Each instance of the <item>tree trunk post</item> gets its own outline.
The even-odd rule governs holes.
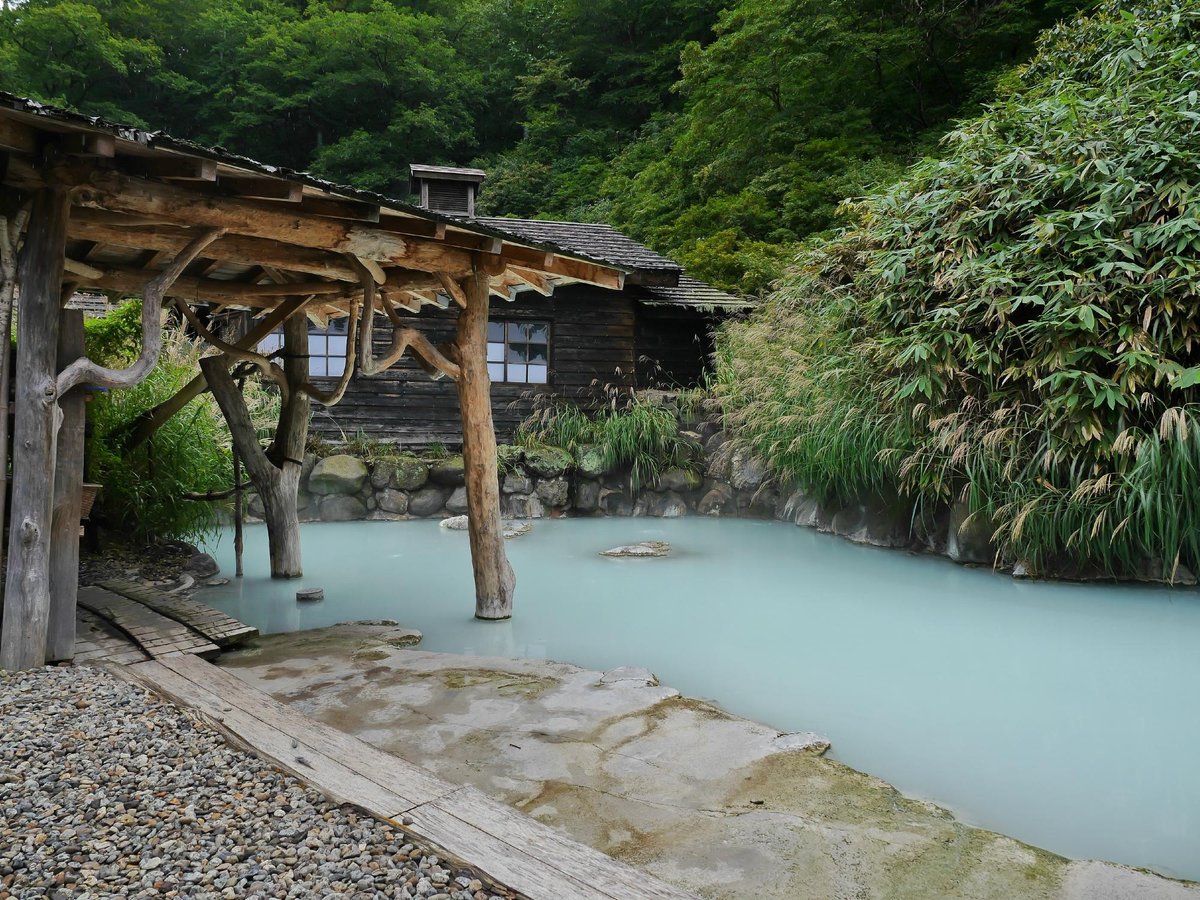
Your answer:
[[[235,444],[231,449],[234,490],[234,541],[235,563],[235,577],[240,578],[244,576],[243,556],[244,548],[244,500],[242,484],[242,469],[239,452]],[[244,395],[244,379],[238,379],[237,384],[238,392]]]
[[[299,387],[307,380],[307,320],[300,315],[285,323],[285,373],[291,388],[287,402],[282,404],[274,441],[268,453],[260,446],[241,391],[228,371],[228,361],[220,356],[201,359],[201,369],[229,427],[235,448],[262,502],[267,529],[272,578],[294,578],[303,575],[297,497],[307,434],[311,400]]]
[[[506,556],[501,519],[497,447],[490,400],[490,381],[487,365],[487,332],[490,292],[488,274],[479,270],[464,282],[467,305],[459,313],[456,338],[459,372],[457,383],[463,426],[463,450],[468,510],[468,526],[476,594],[476,617],[487,621],[511,618],[515,576]]]
[[[57,353],[61,287],[70,199],[66,186],[51,184],[36,193],[20,265],[21,298],[18,325],[16,406],[14,428],[11,528],[4,606],[3,632],[0,636],[0,669],[15,671],[41,666],[45,663],[50,600],[49,568],[52,498],[55,464],[55,449],[59,412],[57,404]]]
[[[76,387],[58,400],[63,415],[57,442],[50,542],[50,605],[46,655],[48,662],[73,659],[76,634],[76,608],[79,568],[79,532],[81,513],[86,406],[84,389]],[[83,315],[81,310],[62,309],[58,345],[59,368],[63,368],[85,354]]]

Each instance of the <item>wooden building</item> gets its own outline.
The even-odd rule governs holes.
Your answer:
[[[679,265],[604,224],[474,217],[475,200],[486,174],[479,170],[429,166],[412,166],[413,190],[423,208],[460,218],[464,223],[500,229],[539,244],[550,244],[610,263],[626,271],[622,288],[577,284],[551,291],[535,279],[520,280],[508,289],[493,289],[488,336],[493,416],[499,438],[507,439],[533,408],[537,394],[586,403],[608,385],[626,388],[693,386],[705,373],[712,350],[712,328],[720,318],[747,308],[751,304],[688,276]],[[430,381],[416,360],[408,360],[376,376],[355,375],[339,405],[315,411],[311,430],[334,442],[361,435],[417,447],[436,442],[452,446],[461,443],[461,419],[453,384]],[[336,379],[345,340],[345,319],[324,328],[315,326],[310,334],[311,377]],[[455,315],[443,297],[445,309],[426,311],[415,324],[437,346],[453,337]]]
[[[454,386],[461,414],[477,617],[496,620],[511,615],[515,576],[505,554],[500,515],[496,444],[489,397],[488,330],[492,299],[525,285],[548,294],[581,283],[621,289],[626,269],[568,247],[345,187],[140,128],[108,122],[0,92],[0,334],[8,329],[14,301],[18,306],[8,539],[0,643],[0,669],[18,670],[72,657],[74,646],[83,455],[84,390],[133,388],[155,368],[161,350],[163,306],[168,303],[211,347],[192,382],[146,415],[132,437],[144,439],[200,392],[211,390],[230,427],[236,453],[264,504],[273,577],[301,574],[296,498],[311,404],[336,405],[354,373],[381,374],[407,355]],[[110,369],[86,357],[81,311],[67,304],[79,289],[142,297],[142,346],[138,358],[124,369]],[[255,368],[280,385],[279,423],[268,447],[260,442],[236,380]],[[339,377],[329,383],[329,334],[324,335],[325,375],[314,382],[309,371],[323,351],[319,333],[310,344],[308,321],[327,331],[338,320],[346,322]],[[209,331],[215,313],[249,311],[254,325],[232,342]],[[454,323],[453,338],[435,345],[426,338],[422,319],[436,310],[440,327],[448,309]],[[284,354],[270,357],[255,348],[281,326]],[[0,345],[0,398],[8,398],[8,341]],[[7,412],[0,408],[0,473],[5,468]]]

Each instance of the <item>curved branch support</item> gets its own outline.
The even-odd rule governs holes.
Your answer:
[[[373,356],[373,328],[377,287],[370,270],[355,257],[347,256],[348,261],[358,274],[363,290],[363,305],[360,318],[359,333],[359,368],[364,375],[375,375],[388,369],[410,350],[438,373],[457,381],[459,374],[459,366],[444,355],[420,332],[415,329],[403,327],[403,321],[389,302],[383,304],[393,327],[391,344],[388,351],[380,359]]]
[[[231,360],[248,363],[256,367],[277,384],[280,390],[282,401],[286,403],[290,394],[290,388],[284,370],[265,356],[252,350],[235,346],[220,339],[201,323],[198,317],[188,304],[180,298],[176,298],[175,305],[183,316],[202,339],[221,352]]]
[[[186,268],[206,247],[225,233],[225,229],[216,228],[206,230],[187,245],[176,257],[170,265],[147,284],[143,291],[142,322],[142,348],[138,359],[129,367],[118,370],[100,366],[84,356],[65,368],[57,378],[57,395],[61,396],[78,385],[85,383],[112,389],[117,389],[135,386],[147,377],[157,363],[161,349],[162,335],[159,317],[165,293]]]
[[[335,405],[341,400],[354,374],[356,359],[358,319],[358,312],[352,300],[349,310],[349,330],[344,368],[341,376],[333,388],[327,392],[320,391],[307,380],[297,388],[315,402],[327,407]]]

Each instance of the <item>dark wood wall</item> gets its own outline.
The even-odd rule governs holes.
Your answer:
[[[559,397],[584,401],[595,394],[598,385],[633,386],[636,377],[635,304],[627,295],[583,284],[560,288],[549,298],[527,291],[512,303],[494,297],[491,302],[491,318],[546,321],[550,323],[550,384],[544,385],[494,383],[492,387],[493,413],[499,438],[507,439],[534,407],[534,393],[552,392]],[[453,447],[461,442],[460,413],[454,384],[448,380],[434,381],[408,356],[385,373],[371,377],[355,376],[341,403],[330,409],[315,407],[311,431],[334,442],[363,433],[372,438],[422,446],[437,442]],[[453,339],[456,315],[453,310],[441,311],[427,307],[421,314],[407,317],[436,344]],[[390,329],[381,318],[375,337],[377,355],[383,354],[390,341]]]
[[[712,331],[715,325],[714,317],[686,307],[654,306],[638,304],[635,326],[635,349],[638,387],[692,387],[699,383],[709,366],[713,349]]]

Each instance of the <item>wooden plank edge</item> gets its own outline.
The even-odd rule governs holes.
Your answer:
[[[148,626],[132,626],[126,627],[105,612],[108,608],[85,602],[82,598],[85,590],[81,589],[77,596],[77,604],[106,622],[123,635],[137,648],[154,658],[154,653],[135,633],[132,629]],[[221,648],[204,638],[206,645],[198,644],[197,649],[185,651],[191,655],[199,656],[207,661],[220,656]]]
[[[324,795],[334,804],[352,807],[361,813],[384,822],[424,846],[435,851],[455,868],[464,870],[477,876],[481,881],[498,886],[512,893],[516,900],[532,900],[532,898],[485,869],[478,863],[462,857],[449,848],[427,837],[412,825],[404,822],[411,810],[400,810],[393,814],[384,813],[359,803],[336,796],[325,787],[313,781],[311,772],[299,771],[244,739],[218,718],[196,707],[184,699],[175,696],[158,681],[159,670],[171,671],[160,660],[148,659],[131,665],[107,661],[98,661],[92,665],[140,687],[191,713],[213,729],[232,746],[266,761]],[[417,809],[429,804],[411,807]]]
[[[271,710],[278,710],[279,719],[293,719],[296,726],[288,735],[317,753],[336,758],[349,769],[397,795],[408,798],[416,805],[432,801],[460,789],[458,785],[445,781],[427,770],[393,754],[388,753],[360,739],[306,716],[219,667],[182,656],[163,661],[173,672],[193,682],[228,703],[235,703],[239,694],[247,697],[242,708],[247,714],[264,720]]]
[[[142,605],[164,617],[177,622],[216,646],[221,650],[233,648],[259,635],[259,629],[212,608],[192,598],[187,598],[192,602],[224,617],[238,626],[237,630],[224,635],[206,631],[180,614],[160,607],[156,602],[149,602],[136,594],[141,593],[156,593],[163,594],[165,600],[177,599],[154,588],[131,581],[116,580],[98,582],[96,586],[112,592]]]

